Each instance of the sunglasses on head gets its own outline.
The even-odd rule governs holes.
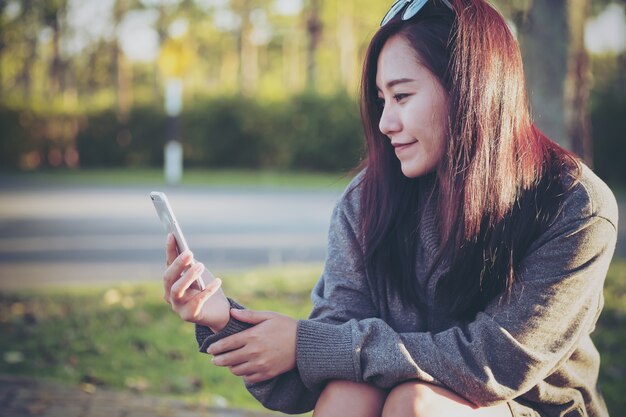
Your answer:
[[[380,26],[383,26],[387,23],[397,15],[404,9],[401,19],[405,21],[411,18],[417,14],[429,0],[396,0],[384,17],[381,22]],[[449,0],[441,0],[446,6],[453,10],[453,7]]]

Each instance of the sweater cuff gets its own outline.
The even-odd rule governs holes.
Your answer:
[[[354,351],[352,340],[352,326],[350,322],[338,325],[309,320],[299,320],[297,330],[297,349],[296,354],[297,366],[302,380],[306,387],[312,390],[321,384],[329,380],[337,379],[361,382],[359,360]]]
[[[195,327],[195,336],[201,353],[205,353],[209,346],[214,343],[229,336],[247,329],[254,326],[248,323],[242,322],[231,317],[226,326],[219,332],[215,333],[208,327],[196,324]],[[231,308],[240,309],[246,309],[244,307],[229,298],[228,300]]]

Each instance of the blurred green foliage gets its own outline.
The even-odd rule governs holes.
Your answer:
[[[212,98],[201,100],[184,110],[180,117],[185,164],[189,167],[327,171],[344,171],[353,168],[362,156],[363,143],[357,105],[346,93],[327,96],[304,94],[276,102],[259,101],[241,96]],[[45,166],[52,167],[71,166],[71,154],[75,151],[79,155],[81,168],[115,167],[158,167],[162,165],[166,131],[170,122],[162,109],[147,105],[134,107],[125,120],[120,120],[114,110],[105,110],[87,115],[36,114],[32,111],[0,109],[0,128],[4,133],[0,138],[1,161],[4,167],[28,169]],[[63,157],[50,160],[51,152]]]

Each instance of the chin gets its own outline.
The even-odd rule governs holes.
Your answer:
[[[402,167],[401,170],[404,176],[408,178],[417,178],[427,173],[426,171],[421,169],[417,169],[414,167]]]
[[[404,176],[408,178],[416,178],[421,177],[430,173],[434,171],[436,167],[414,166],[416,165],[409,166],[405,166],[403,163],[401,166],[401,170]]]

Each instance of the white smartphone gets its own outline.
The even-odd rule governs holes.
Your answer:
[[[156,210],[161,222],[165,229],[166,233],[172,233],[176,240],[177,249],[179,254],[189,249],[186,241],[179,224],[168,201],[167,196],[162,192],[154,191],[150,193],[150,197]],[[205,290],[205,285],[202,278],[200,276],[197,281],[201,290]],[[192,263],[195,263],[195,259]]]

